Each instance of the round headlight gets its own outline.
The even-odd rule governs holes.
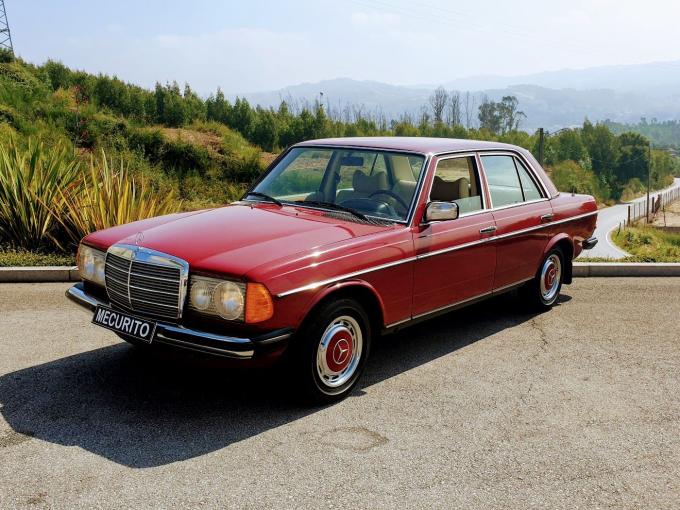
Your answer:
[[[199,280],[191,285],[190,298],[192,305],[198,310],[204,311],[210,307],[212,296],[212,287],[203,281]]]
[[[101,256],[95,256],[94,259],[94,272],[93,279],[94,281],[103,285],[105,282],[105,258]]]
[[[234,320],[238,319],[242,316],[244,308],[244,296],[240,287],[232,282],[222,282],[214,289],[214,295],[215,307],[220,316],[228,320]]]
[[[82,276],[87,279],[93,279],[95,272],[95,259],[93,251],[91,248],[85,247],[81,247],[81,251],[79,266]]]

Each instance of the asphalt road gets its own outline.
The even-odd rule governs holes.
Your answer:
[[[362,386],[345,402],[322,409],[303,409],[284,396],[274,375],[233,373],[214,363],[167,353],[145,356],[89,323],[90,317],[62,298],[66,284],[0,284],[0,508],[513,508],[678,508],[680,504],[680,279],[592,279],[576,280],[551,312],[538,315],[526,313],[511,294],[384,338],[376,345]]]
[[[646,202],[646,195],[627,203],[617,205],[601,209],[598,213],[598,217],[596,229],[594,234],[599,241],[595,248],[583,252],[581,257],[599,257],[615,259],[620,259],[629,255],[618,247],[609,239],[610,232],[627,219],[629,204]],[[652,196],[656,198],[660,193],[676,188],[680,188],[680,178],[675,178],[673,185],[660,191],[655,192],[650,194],[650,204]]]

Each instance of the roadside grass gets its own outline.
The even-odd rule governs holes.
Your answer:
[[[0,247],[0,267],[18,267],[41,266],[76,266],[75,254],[61,253],[47,253],[25,250]]]
[[[680,262],[680,234],[661,231],[653,227],[645,226],[640,226],[636,227],[630,227],[617,232],[612,233],[611,238],[614,243],[627,252],[632,255],[624,260],[628,262]]]

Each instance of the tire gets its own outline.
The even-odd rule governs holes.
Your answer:
[[[342,298],[336,301],[328,301],[312,312],[296,337],[291,349],[288,366],[292,373],[296,391],[307,404],[322,405],[340,401],[350,394],[359,380],[364,369],[370,350],[372,332],[369,318],[361,305],[353,299]]]
[[[524,290],[524,294],[527,298],[532,308],[541,311],[549,310],[558,301],[564,277],[565,263],[563,251],[558,248],[554,248],[543,258],[534,279],[528,283]]]

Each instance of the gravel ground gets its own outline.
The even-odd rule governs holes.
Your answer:
[[[378,341],[361,387],[343,403],[320,409],[305,409],[286,398],[276,377],[268,373],[237,373],[215,363],[177,353],[142,354],[89,323],[90,317],[63,298],[66,284],[0,284],[0,508],[334,508],[680,508],[680,279],[588,279],[566,288],[558,306],[543,315],[526,314],[512,294],[425,323]]]

